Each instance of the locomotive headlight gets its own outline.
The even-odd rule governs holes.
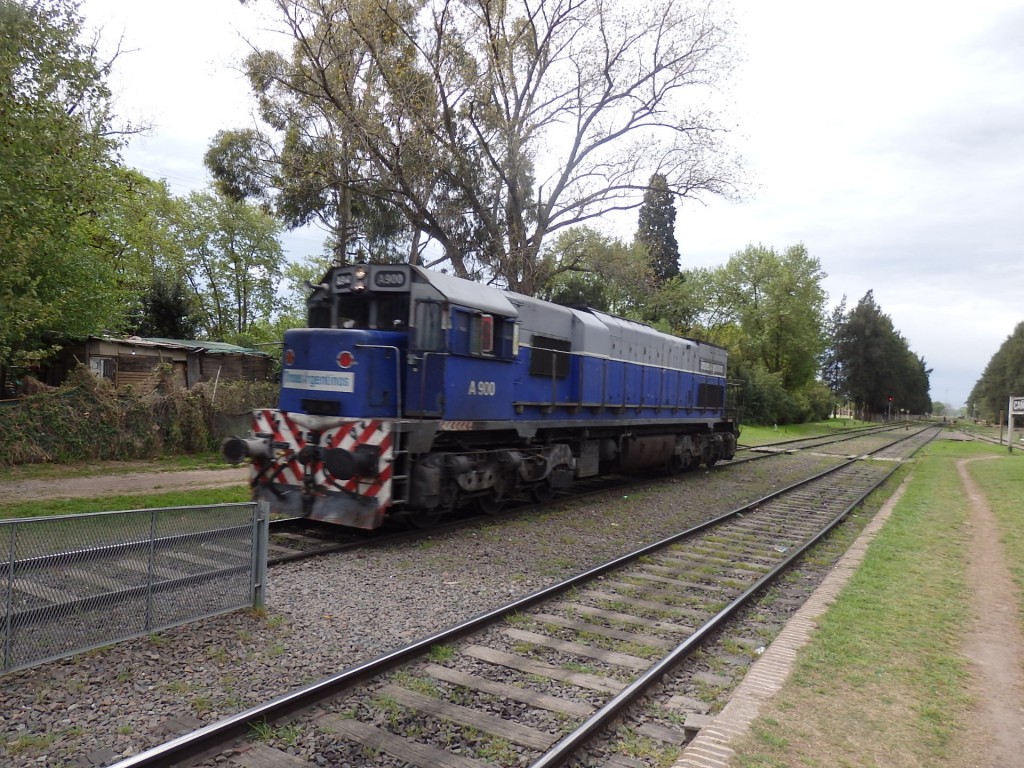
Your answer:
[[[368,273],[368,268],[364,265],[360,265],[354,270],[351,288],[352,291],[362,291],[366,289],[366,280]]]
[[[371,478],[378,476],[378,464],[381,452],[379,447],[361,443],[353,452],[340,448],[332,448],[325,450],[323,458],[325,467],[332,476],[341,480],[348,480],[354,477]]]

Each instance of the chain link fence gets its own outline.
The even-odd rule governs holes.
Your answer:
[[[0,674],[233,610],[263,604],[269,517],[265,504],[245,503],[126,511],[0,521],[0,604],[3,608],[0,629]]]

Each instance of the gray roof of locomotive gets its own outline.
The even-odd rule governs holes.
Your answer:
[[[443,273],[430,270],[417,266],[411,266],[418,278],[417,282],[426,283],[433,287],[439,294],[453,304],[507,317],[516,317],[518,313],[515,307],[509,300],[505,291],[480,283],[474,282]]]
[[[665,334],[647,325],[596,310],[572,308],[419,267],[413,266],[419,284],[426,283],[450,303],[501,316],[517,318],[523,332],[523,344],[529,344],[529,334],[537,334],[569,341],[574,352],[619,359],[625,359],[683,369],[693,369],[697,355],[725,363],[727,351],[714,345]]]

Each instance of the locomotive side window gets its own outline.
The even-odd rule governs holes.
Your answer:
[[[444,336],[442,324],[442,306],[436,301],[416,301],[416,311],[415,348],[428,351],[444,349]]]
[[[473,354],[484,355],[494,355],[494,319],[492,315],[477,315],[472,318],[472,350]]]
[[[514,357],[515,339],[515,324],[514,320],[486,313],[469,311],[456,307],[452,311],[451,331],[448,340],[451,353],[491,358],[510,359]]]
[[[531,341],[530,374],[551,377],[564,378],[569,375],[570,364],[568,352],[571,348],[571,343],[567,340],[558,339],[534,334]]]
[[[307,327],[312,328],[331,328],[331,323],[332,301],[330,296],[325,290],[317,289],[311,294],[307,300]]]
[[[507,320],[501,324],[501,337],[502,345],[500,353],[503,357],[514,359],[518,356],[519,350],[519,324],[511,320]]]

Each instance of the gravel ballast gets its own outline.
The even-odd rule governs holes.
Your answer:
[[[496,519],[486,524],[430,536],[415,543],[331,556],[275,567],[270,573],[265,612],[243,611],[203,621],[5,676],[0,687],[0,755],[5,766],[104,766],[164,742],[182,729],[214,721],[501,605],[737,507],[836,463],[839,457],[795,455],[687,474],[673,480],[653,480],[629,491],[576,502],[550,512]]]

